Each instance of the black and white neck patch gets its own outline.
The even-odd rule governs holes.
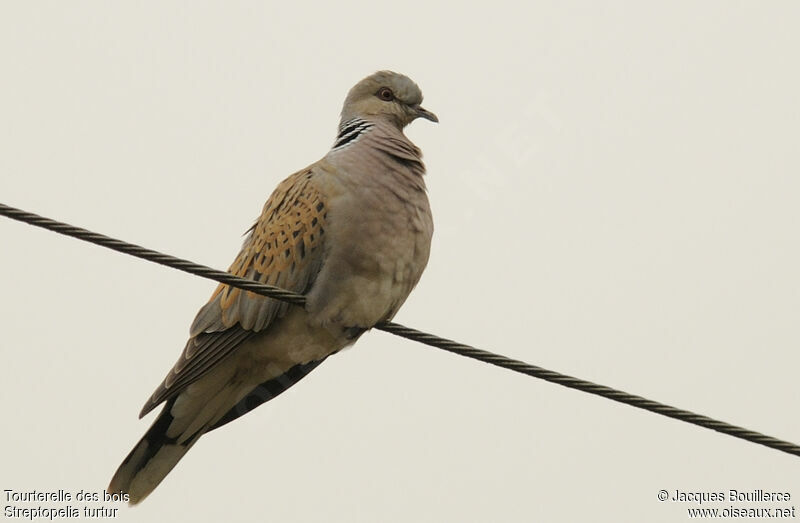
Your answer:
[[[355,118],[343,123],[340,127],[340,131],[331,150],[338,150],[352,144],[369,129],[375,125],[360,118]]]

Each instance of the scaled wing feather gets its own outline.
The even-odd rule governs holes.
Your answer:
[[[239,254],[228,271],[234,275],[272,285],[303,294],[311,287],[320,268],[322,260],[322,247],[327,215],[326,203],[314,184],[314,166],[289,176],[279,185],[267,201],[259,218],[250,231]],[[176,396],[254,334],[269,327],[275,318],[283,315],[290,305],[259,294],[220,284],[212,295],[209,301],[198,313],[192,325],[189,339],[178,361],[142,409],[140,417],[146,414],[162,402]]]

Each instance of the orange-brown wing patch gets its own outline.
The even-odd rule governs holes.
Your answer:
[[[261,216],[254,226],[239,255],[229,269],[232,274],[298,292],[305,292],[318,271],[321,260],[320,248],[325,230],[327,210],[321,196],[311,183],[313,175],[310,171],[301,171],[282,182],[265,205]],[[247,291],[220,284],[210,299],[210,304],[219,299],[223,325],[230,326],[238,323],[247,330],[260,331],[278,314],[283,312],[287,307],[284,303]]]
[[[327,212],[325,201],[313,183],[314,173],[311,168],[291,175],[279,185],[267,201],[259,218],[251,229],[238,256],[229,269],[231,274],[305,294],[313,283],[322,263],[322,247],[326,224]],[[268,327],[274,319],[285,314],[288,304],[260,295],[221,284],[216,289],[208,302],[198,313],[191,328],[191,336],[177,362],[143,408],[140,417],[162,402],[176,396],[234,350],[246,339]]]

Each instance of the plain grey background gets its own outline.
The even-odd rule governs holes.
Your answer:
[[[430,265],[397,319],[401,323],[798,442],[800,291],[800,154],[800,39],[797,2],[601,2],[487,3],[482,8],[409,1],[286,5],[266,2],[3,2],[0,11],[0,201],[219,268],[227,268],[266,198],[281,179],[324,155],[333,140],[343,97],[355,81],[380,68],[404,72],[418,82],[441,123],[415,122],[407,133],[425,151],[436,228]],[[658,489],[704,491],[765,489],[792,493],[790,504],[734,504],[739,508],[800,506],[800,461],[796,457],[376,332],[330,360],[277,400],[201,440],[148,500],[119,514],[122,521],[634,521],[684,521],[690,505],[657,501]],[[0,333],[2,430],[0,440],[0,490],[101,490],[153,418],[137,421],[138,410],[178,356],[195,313],[215,284],[0,218]]]

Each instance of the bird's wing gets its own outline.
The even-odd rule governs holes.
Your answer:
[[[327,215],[326,201],[314,183],[315,171],[313,166],[288,177],[278,186],[265,204],[262,214],[250,230],[239,254],[229,269],[232,274],[304,294],[313,283],[322,263],[322,247]],[[221,284],[217,288],[206,305],[200,309],[190,329],[190,337],[179,359],[142,409],[140,418],[162,402],[174,397],[232,352],[245,340],[268,327],[274,319],[283,315],[289,305],[267,297]]]

